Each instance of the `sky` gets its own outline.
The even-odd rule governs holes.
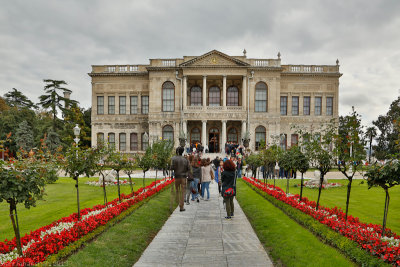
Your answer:
[[[367,125],[388,111],[389,105],[400,95],[400,0],[339,0],[335,1],[321,0],[286,1],[282,0],[255,1],[181,0],[97,0],[31,1],[14,0],[1,2],[0,21],[0,96],[15,88],[20,90],[34,102],[38,102],[38,96],[43,94],[43,79],[65,80],[72,91],[71,98],[79,101],[81,106],[88,108],[91,104],[91,82],[88,74],[91,70],[91,65],[116,64],[148,64],[150,58],[179,58],[204,54],[214,49],[230,55],[241,55],[245,47],[248,58],[275,58],[280,51],[282,64],[299,64],[332,65],[339,59],[341,76],[339,88],[339,115],[348,115],[353,105],[362,118],[363,125]]]

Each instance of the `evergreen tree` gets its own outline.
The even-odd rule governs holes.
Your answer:
[[[9,92],[4,95],[7,105],[11,107],[15,107],[19,109],[24,108],[36,108],[38,107],[21,92],[18,90],[14,88]]]
[[[368,159],[368,163],[371,163],[372,149],[372,144],[373,138],[377,135],[376,128],[372,126],[367,128],[365,134],[369,141],[369,150]]]
[[[78,102],[74,100],[70,100],[69,98],[66,98],[59,93],[72,93],[72,90],[62,87],[68,84],[62,80],[57,80],[45,79],[44,81],[46,84],[44,88],[45,94],[39,97],[40,101],[39,104],[44,108],[50,108],[53,116],[53,130],[55,133],[57,126],[57,119],[58,121],[57,115],[59,110],[63,113],[65,112],[66,108],[72,104],[77,104]]]
[[[27,151],[31,150],[34,146],[34,140],[33,131],[32,127],[28,124],[26,120],[24,120],[19,124],[15,134],[15,139],[17,147],[17,148],[21,148],[25,151]]]

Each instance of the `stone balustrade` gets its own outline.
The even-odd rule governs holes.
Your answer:
[[[282,64],[283,72],[308,73],[338,73],[339,71],[339,66],[337,65],[283,65]]]

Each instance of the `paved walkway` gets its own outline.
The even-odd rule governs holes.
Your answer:
[[[204,201],[200,200],[200,203],[191,201],[190,205],[185,205],[186,211],[180,212],[178,207],[172,214],[158,234],[144,252],[138,262],[134,265],[135,267],[150,266],[263,266],[273,266],[271,261],[268,256],[239,205],[235,199],[234,201],[235,209],[234,218],[230,220],[223,219],[226,215],[222,201],[222,197],[218,197],[218,190],[216,184],[210,184],[210,190],[211,196],[209,201]]]

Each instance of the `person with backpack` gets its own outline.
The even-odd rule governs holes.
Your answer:
[[[233,199],[236,194],[236,186],[235,182],[236,182],[235,170],[236,166],[231,159],[227,160],[223,163],[223,167],[224,171],[223,171],[221,176],[222,186],[222,194],[226,208],[227,215],[224,219],[231,219],[234,215],[234,206]]]
[[[191,193],[192,183],[194,180],[193,175],[192,164],[189,165],[188,177],[187,180],[186,194],[185,198],[186,202],[186,205],[190,205],[189,199],[192,192]],[[193,155],[189,155],[188,158],[190,164],[191,162],[192,162],[194,157]]]
[[[201,179],[201,166],[199,162],[199,160],[197,156],[195,156],[193,160],[191,165],[192,167],[193,180],[191,183],[192,201],[197,200],[197,202],[199,202],[198,185]]]

